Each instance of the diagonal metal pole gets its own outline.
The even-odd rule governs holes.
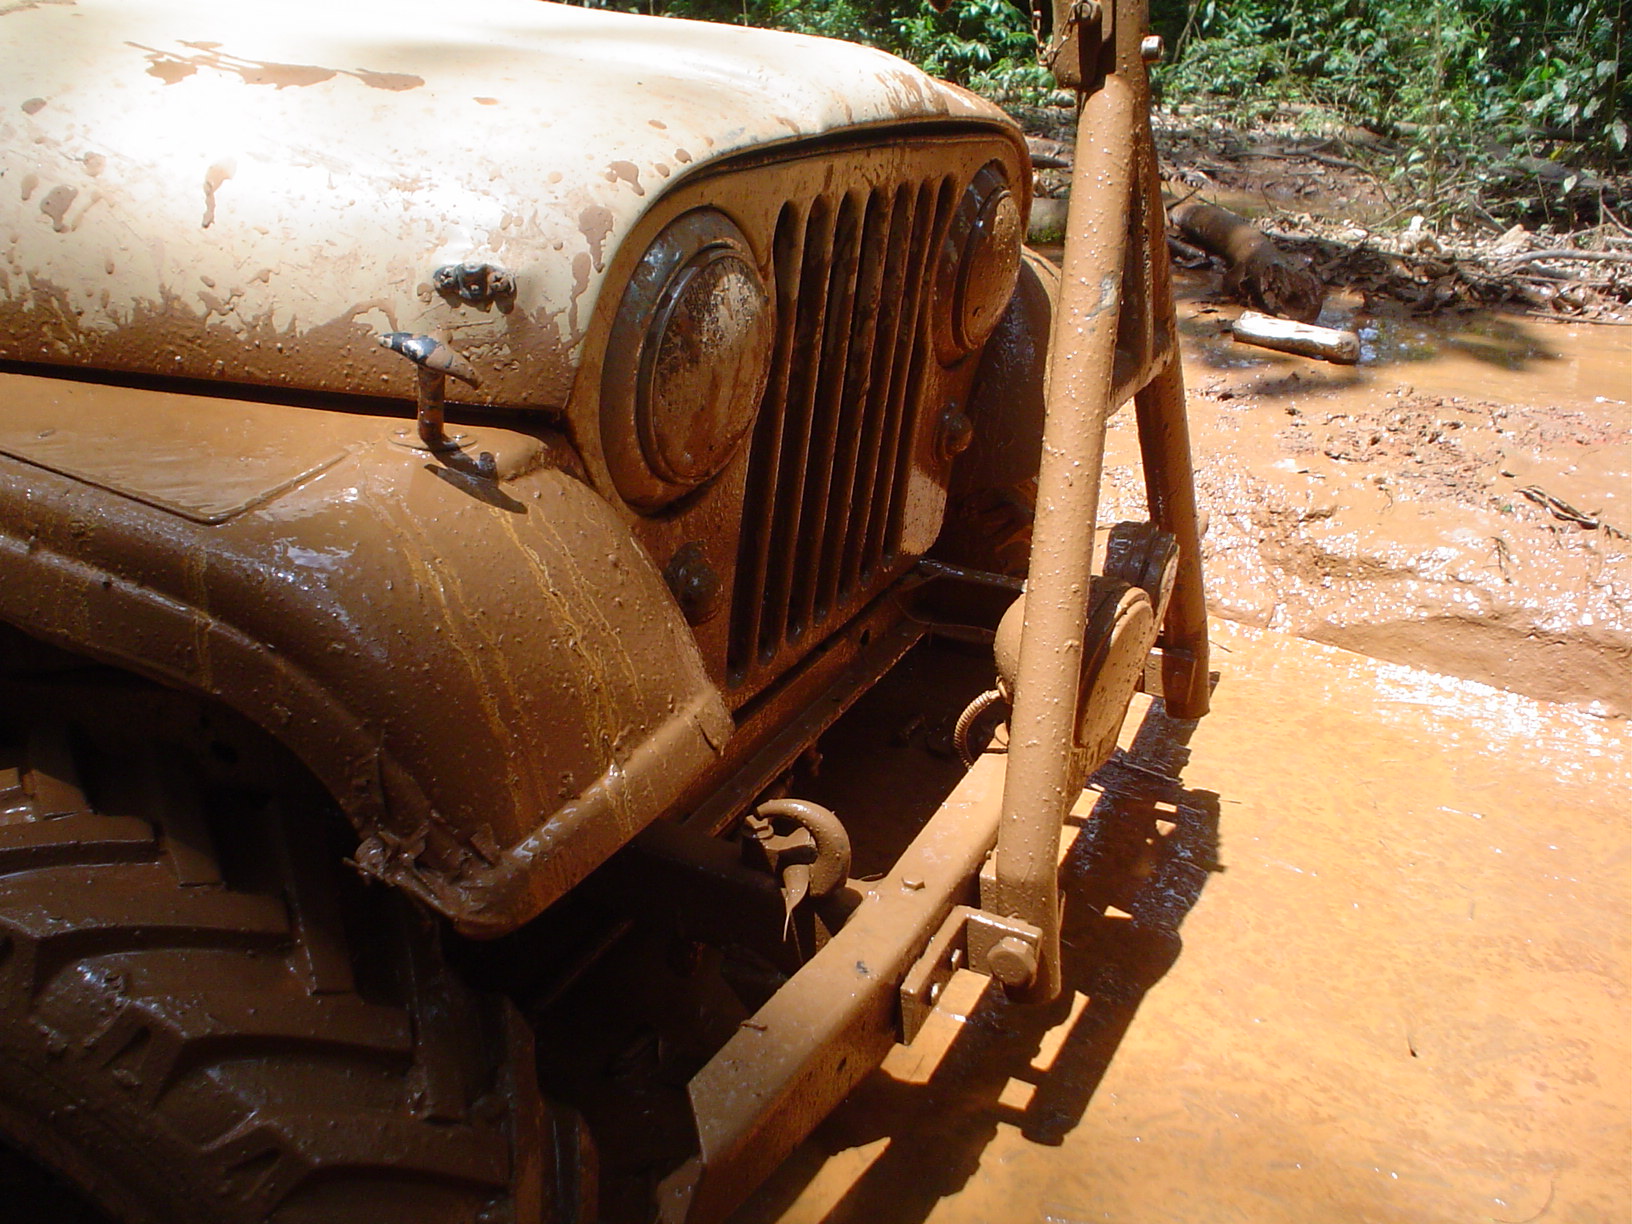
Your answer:
[[[1201,558],[1201,536],[1183,381],[1174,316],[1171,275],[1163,225],[1147,226],[1152,286],[1151,312],[1165,331],[1168,358],[1149,383],[1135,394],[1135,407],[1148,504],[1152,520],[1176,539],[1179,551],[1177,575],[1160,637],[1163,705],[1170,716],[1184,719],[1199,718],[1207,712],[1210,696],[1208,628]],[[1158,160],[1153,138],[1147,129],[1141,132],[1142,187],[1146,209],[1158,219],[1163,215]]]
[[[1038,928],[1037,970],[1029,986],[1015,990],[1020,997],[1044,1002],[1060,992],[1057,842],[1073,797],[1068,788],[1088,604],[1106,420],[1109,414],[1136,145],[1136,118],[1142,99],[1121,73],[1113,73],[1086,99],[1079,118],[1063,271],[1052,346],[1036,515],[1012,715],[1008,764],[996,860],[995,911]]]

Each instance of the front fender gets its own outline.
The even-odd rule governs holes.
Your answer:
[[[10,374],[0,376],[0,617],[39,637],[224,702],[288,744],[331,791],[359,831],[358,866],[422,899],[471,935],[499,935],[536,915],[658,815],[717,757],[733,724],[660,574],[601,497],[552,462],[539,439],[500,429],[467,430],[497,459],[500,480],[466,474],[400,442],[404,420]]]

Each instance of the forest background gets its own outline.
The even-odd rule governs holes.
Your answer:
[[[1151,0],[1151,18],[1169,53],[1154,75],[1162,104],[1210,108],[1244,124],[1289,108],[1310,125],[1353,125],[1386,135],[1405,150],[1388,170],[1393,179],[1430,202],[1442,195],[1450,171],[1506,220],[1601,220],[1604,177],[1632,169],[1632,92],[1627,83],[1626,9],[1632,0]],[[1034,58],[1030,15],[1009,0],[954,0],[941,12],[924,0],[587,0],[601,6],[770,27],[877,45],[1016,109],[1045,102],[1053,85]],[[1537,159],[1565,171],[1537,174]]]

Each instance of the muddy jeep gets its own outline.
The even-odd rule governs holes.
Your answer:
[[[896,1041],[911,1041],[954,969],[986,973],[1017,997],[1044,1000],[1059,990],[1057,839],[1074,792],[1111,751],[1131,694],[1144,687],[1185,718],[1205,709],[1207,666],[1193,496],[1146,93],[1142,7],[1076,3],[1055,14],[1046,54],[1084,100],[1064,278],[1022,246],[1032,189],[1026,142],[998,109],[881,53],[829,41],[511,0],[206,5],[182,0],[45,0],[0,5],[0,1122],[0,1192],[46,1218],[151,1221],[564,1221],[597,1216],[594,1161],[645,1177],[631,1213],[699,1221],[724,1217]],[[913,663],[920,675],[971,671],[981,678],[945,719],[952,778],[878,871],[852,870],[853,816],[825,799],[815,762],[836,723]],[[1105,417],[1130,399],[1137,413],[1154,521],[1095,532]],[[643,1064],[680,1104],[679,1145],[623,1159],[602,1106]],[[654,955],[596,996],[607,1009],[656,991],[655,1046],[605,1049],[621,1021],[585,1023],[581,987],[634,947]],[[885,771],[866,785],[904,799],[912,784]]]

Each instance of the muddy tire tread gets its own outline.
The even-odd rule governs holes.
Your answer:
[[[494,1224],[512,1219],[512,1134],[538,1107],[530,1088],[496,1073],[508,1021],[496,1001],[477,999],[421,951],[393,998],[367,1000],[335,959],[332,930],[312,925],[313,873],[303,860],[301,882],[284,876],[281,895],[206,882],[214,871],[190,814],[171,827],[164,812],[133,815],[94,811],[82,788],[71,735],[50,724],[0,739],[0,1132],[34,1113],[57,1115],[62,1141],[32,1143],[26,1134],[0,1135],[61,1172],[127,1218],[218,1224],[393,1218],[395,1224]],[[421,919],[409,914],[367,932],[386,956]],[[447,1023],[449,1005],[473,1023]],[[264,809],[257,818],[274,823],[285,815]]]

